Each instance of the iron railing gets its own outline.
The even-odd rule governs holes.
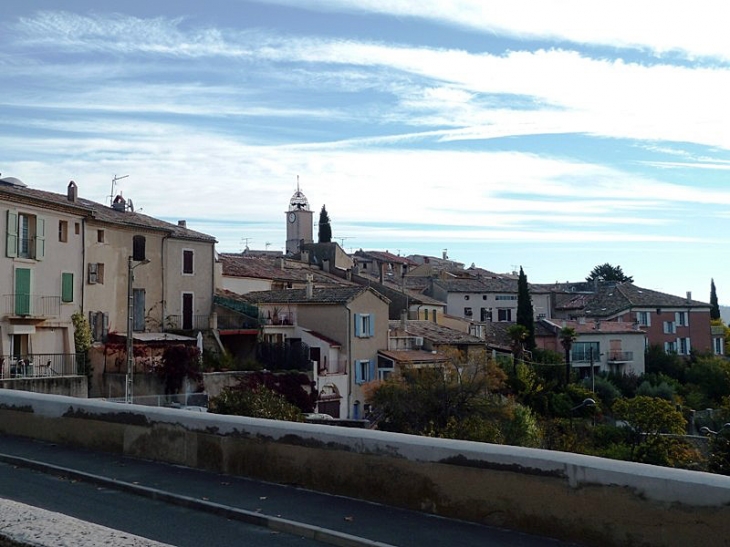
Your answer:
[[[82,368],[85,363],[85,354],[53,354],[33,353],[24,355],[7,355],[0,357],[0,375],[1,379],[16,378],[36,378],[58,376],[71,376],[84,374]]]
[[[633,352],[629,351],[610,351],[608,354],[607,359],[609,363],[624,362],[629,362],[633,361]]]
[[[5,294],[3,300],[3,311],[4,315],[27,317],[58,317],[60,314],[60,296],[56,296],[25,294],[20,293],[18,294]]]
[[[210,327],[210,319],[209,315],[193,315],[189,316],[179,315],[166,315],[164,326],[165,330],[208,330]]]

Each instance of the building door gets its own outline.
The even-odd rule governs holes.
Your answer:
[[[182,293],[182,329],[187,330],[193,330],[193,293]]]
[[[30,300],[31,278],[31,270],[28,268],[15,268],[15,315],[22,316],[26,316],[30,315]]]
[[[145,289],[133,289],[133,331],[145,331]]]

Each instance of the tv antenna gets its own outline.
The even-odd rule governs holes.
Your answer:
[[[254,238],[241,238],[241,242],[244,243],[245,246],[244,251],[249,249],[248,244],[248,242],[252,240]]]
[[[115,197],[115,188],[116,184],[118,181],[129,177],[129,175],[118,176],[115,174],[112,180],[111,188],[111,192],[109,196],[108,196],[110,201],[110,205],[112,204]]]
[[[337,237],[334,239],[340,240],[340,245],[344,250],[344,241],[348,239],[352,239],[355,237],[350,236],[348,237]]]

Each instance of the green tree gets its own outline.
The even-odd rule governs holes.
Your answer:
[[[721,319],[721,315],[715,286],[714,279],[711,279],[711,284],[710,303],[711,307],[710,312],[710,316],[712,320],[717,320]]]
[[[296,406],[287,401],[284,396],[260,384],[250,389],[238,389],[234,387],[224,388],[218,396],[213,398],[209,401],[209,412],[219,414],[245,416],[259,418],[293,421],[303,421],[302,411]]]
[[[525,274],[522,267],[520,267],[518,282],[518,294],[516,323],[524,327],[527,331],[527,336],[525,340],[525,348],[530,351],[534,350],[536,346],[535,339],[534,313],[526,275]]]
[[[529,335],[528,329],[524,325],[518,324],[514,324],[507,328],[506,332],[509,338],[512,351],[513,361],[513,373],[515,370],[516,362],[522,359],[525,348],[525,343]]]
[[[587,282],[600,281],[632,282],[633,282],[633,277],[625,275],[620,266],[614,266],[608,263],[603,263],[605,264],[595,266],[591,272],[586,278]]]
[[[199,360],[200,351],[197,347],[178,344],[166,347],[161,358],[161,366],[156,370],[164,385],[166,395],[179,393],[185,379],[189,378],[194,381],[200,382],[202,379]]]
[[[674,404],[664,399],[642,396],[638,396],[632,399],[620,399],[616,401],[613,408],[616,419],[622,421],[630,432],[631,452],[632,460],[661,465],[671,465],[672,440],[663,436],[664,434],[683,435],[686,431],[687,422],[680,411],[676,409]]]
[[[565,352],[565,385],[567,386],[570,381],[571,371],[570,354],[573,344],[577,339],[577,335],[576,330],[572,327],[564,326],[559,332],[559,336],[560,342]]]
[[[506,375],[488,356],[484,351],[465,360],[453,355],[442,367],[422,368],[403,367],[398,374],[391,375],[386,381],[372,385],[366,394],[367,401],[371,404],[380,429],[412,434],[499,442],[499,436],[491,425],[481,422],[501,413],[504,409],[502,397],[494,396],[494,392],[503,390]]]
[[[74,329],[74,338],[75,352],[79,360],[78,367],[79,373],[90,377],[92,372],[89,360],[88,351],[91,347],[92,343],[92,335],[90,326],[84,314],[80,311],[77,311],[72,314],[71,318]]]
[[[326,209],[323,204],[320,214],[318,224],[318,243],[330,243],[332,238],[332,233],[330,219]]]

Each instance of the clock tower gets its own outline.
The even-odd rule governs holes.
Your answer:
[[[313,214],[309,207],[308,200],[301,191],[299,187],[299,181],[297,176],[297,189],[290,201],[288,211],[286,211],[286,254],[291,255],[299,252],[301,243],[313,243]]]

